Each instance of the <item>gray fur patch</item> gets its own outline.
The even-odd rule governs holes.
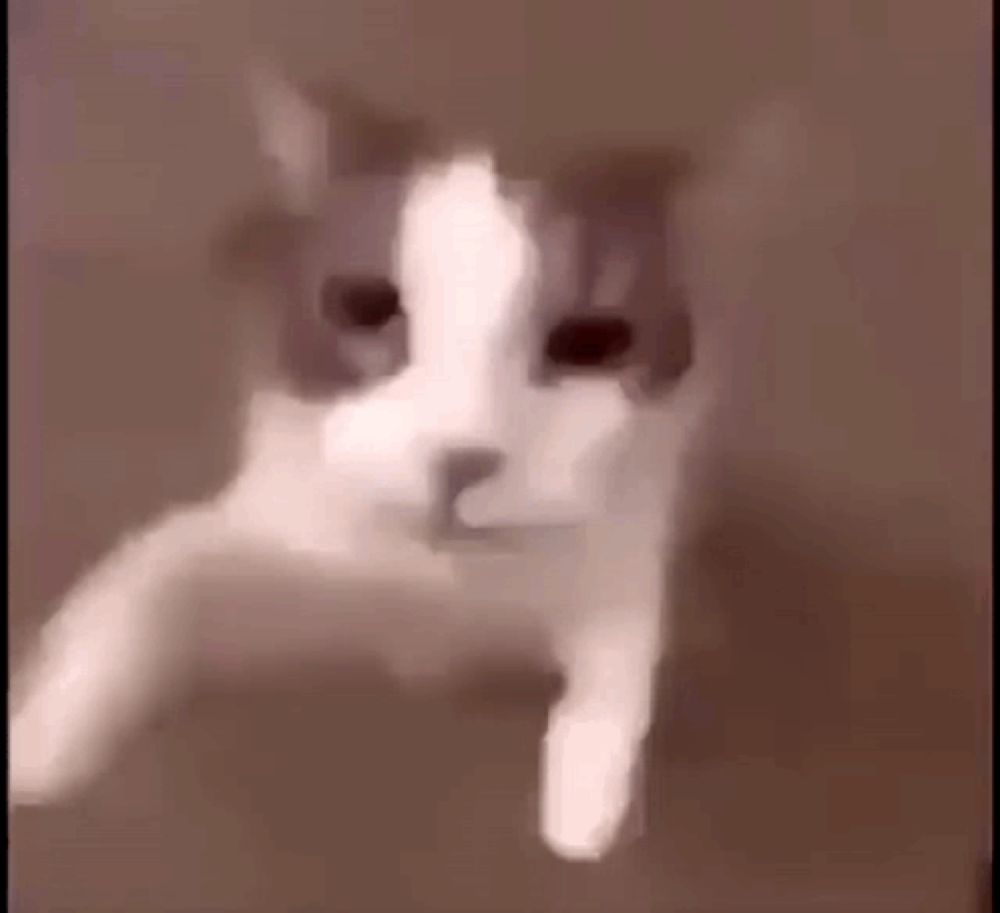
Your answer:
[[[408,175],[425,163],[448,158],[457,145],[433,141],[431,132],[415,122],[385,118],[346,92],[310,90],[308,98],[330,112],[331,184],[314,217],[293,216],[272,205],[258,207],[226,226],[215,252],[215,266],[245,281],[265,282],[276,311],[271,320],[278,334],[276,372],[290,390],[305,398],[326,398],[399,369],[407,362],[405,314],[387,332],[362,338],[324,320],[319,293],[328,276],[344,282],[388,279]],[[541,256],[541,280],[533,306],[537,319],[533,331],[541,354],[543,337],[567,314],[590,313],[621,316],[634,328],[634,341],[623,380],[636,395],[649,396],[665,391],[689,369],[693,355],[691,320],[669,238],[671,193],[690,168],[687,159],[673,152],[614,150],[583,154],[536,173],[524,166],[502,175],[533,201],[531,217]]]

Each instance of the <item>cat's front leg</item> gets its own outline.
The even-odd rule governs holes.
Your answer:
[[[177,588],[200,561],[223,545],[226,531],[213,511],[202,508],[175,512],[120,545],[74,588],[42,630],[40,643],[13,689],[9,755],[10,800],[19,805],[55,801],[93,777],[105,763],[125,731],[137,724],[173,679],[186,633],[183,614],[178,611]]]
[[[585,619],[578,630],[566,633],[556,648],[566,679],[565,692],[551,710],[544,742],[541,794],[541,832],[545,843],[558,855],[573,861],[596,861],[603,857],[618,837],[633,800],[636,776],[651,720],[660,643],[655,609],[642,607],[635,611]]]

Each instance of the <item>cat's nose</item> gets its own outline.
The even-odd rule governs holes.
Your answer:
[[[504,455],[499,449],[479,446],[467,446],[448,449],[439,456],[437,466],[438,476],[446,503],[453,503],[462,492],[496,475],[501,469],[505,461]]]

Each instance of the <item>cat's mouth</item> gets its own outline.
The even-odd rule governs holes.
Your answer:
[[[432,528],[430,535],[430,544],[435,550],[450,551],[511,551],[517,548],[521,537],[516,529],[500,526],[474,527],[453,521],[445,525]]]
[[[466,516],[453,503],[438,506],[428,514],[420,511],[411,514],[403,521],[411,535],[428,545],[432,550],[447,553],[469,552],[478,553],[510,553],[556,543],[581,524],[578,515],[546,506],[530,511],[499,511],[495,513]]]
[[[473,526],[453,520],[445,525],[432,528],[429,539],[432,549],[449,552],[505,552],[516,551],[535,546],[565,533],[571,526],[565,523],[513,523]]]

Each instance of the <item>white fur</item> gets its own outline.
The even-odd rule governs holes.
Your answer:
[[[527,303],[536,284],[537,253],[521,210],[501,196],[489,157],[473,154],[418,175],[409,189],[395,265],[409,314],[413,345],[411,365],[375,388],[325,404],[305,404],[275,390],[259,390],[248,403],[243,467],[231,485],[212,503],[174,512],[116,550],[70,594],[46,630],[11,731],[11,785],[14,801],[51,801],[97,773],[128,728],[135,725],[176,672],[192,615],[178,608],[177,590],[228,568],[250,576],[262,555],[330,588],[327,611],[296,614],[296,604],[272,605],[282,624],[249,614],[226,638],[253,637],[252,631],[297,631],[287,648],[306,649],[351,637],[402,673],[420,664],[414,636],[441,627],[435,650],[514,644],[543,649],[565,673],[566,691],[553,708],[543,749],[540,830],[547,845],[567,859],[599,859],[611,846],[632,799],[632,781],[652,714],[653,684],[665,634],[660,612],[683,459],[700,407],[700,389],[693,378],[659,407],[631,405],[613,379],[567,381],[542,390],[529,382]],[[510,547],[470,554],[433,550],[415,534],[412,522],[431,507],[433,459],[447,447],[494,446],[508,458],[501,474],[469,492],[459,509],[471,525],[530,523],[538,528]],[[281,167],[306,168],[315,160],[302,146],[309,119],[297,108],[283,114],[297,141],[268,147],[287,150]],[[302,174],[290,183],[297,198],[310,181]],[[280,108],[281,94],[263,95]],[[432,665],[448,661],[432,651]]]

